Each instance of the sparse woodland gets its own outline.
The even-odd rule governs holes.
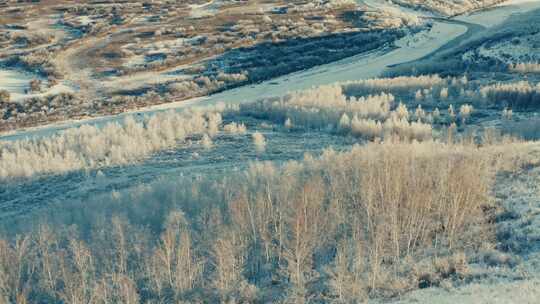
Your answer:
[[[537,109],[540,101],[539,86],[527,81],[486,84],[476,81],[469,81],[466,76],[443,78],[437,75],[371,79],[330,85],[292,93],[280,98],[267,99],[230,106],[221,105],[184,112],[168,112],[136,119],[129,117],[121,123],[112,122],[100,127],[88,126],[66,130],[50,137],[2,143],[0,147],[0,179],[9,179],[54,173],[60,173],[126,164],[144,159],[161,150],[177,146],[183,142],[190,145],[194,137],[201,139],[206,135],[205,144],[218,133],[241,134],[247,132],[241,117],[250,117],[290,128],[298,127],[356,137],[360,140],[391,139],[398,138],[404,141],[425,141],[437,138],[441,130],[453,124],[465,128],[468,122],[475,117],[477,109],[497,107],[494,120],[502,117],[511,121],[513,109]],[[224,126],[222,116],[232,121]]]
[[[277,167],[269,163],[256,163],[243,173],[216,179],[161,181],[101,200],[91,200],[82,205],[63,205],[62,210],[47,212],[33,218],[30,229],[24,220],[7,228],[20,233],[17,237],[0,242],[0,295],[5,302],[89,303],[238,302],[325,302],[348,303],[375,296],[392,297],[420,287],[457,284],[470,278],[469,263],[493,255],[494,241],[490,210],[493,206],[489,189],[498,170],[509,170],[523,160],[511,151],[526,144],[510,142],[479,147],[468,143],[405,143],[398,140],[353,147],[349,152],[339,153],[329,150],[320,157],[309,157]],[[503,267],[508,259],[501,253],[500,263]]]

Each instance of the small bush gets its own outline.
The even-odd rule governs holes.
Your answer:
[[[9,103],[11,95],[9,91],[5,90],[0,90],[0,103]]]

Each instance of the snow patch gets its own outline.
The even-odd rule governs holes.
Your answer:
[[[500,4],[493,8],[479,11],[456,18],[457,20],[466,21],[464,22],[475,23],[487,27],[493,27],[501,24],[514,14],[524,13],[536,9],[540,9],[540,1],[524,0],[511,0]]]
[[[21,72],[22,71],[4,69],[0,69],[0,90],[6,90],[11,93],[13,98],[13,95],[23,95],[28,88],[29,90],[29,82],[33,79],[37,77],[29,73]]]

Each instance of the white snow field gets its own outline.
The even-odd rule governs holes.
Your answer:
[[[11,93],[13,99],[19,95],[24,95],[26,90],[29,88],[29,82],[36,77],[29,73],[26,73],[15,70],[9,69],[4,69],[0,68],[0,90],[6,90]]]
[[[40,97],[74,91],[74,89],[65,83],[60,83],[48,88],[44,88],[40,93],[31,93],[27,91],[30,87],[30,81],[34,79],[41,79],[45,85],[42,87],[45,87],[47,82],[37,75],[30,73],[12,69],[2,69],[0,66],[0,90],[7,90],[10,94],[10,100],[13,102],[18,102],[22,100],[34,97]]]

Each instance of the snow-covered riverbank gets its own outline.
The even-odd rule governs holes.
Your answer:
[[[45,136],[60,130],[88,123],[99,124],[110,121],[121,120],[127,115],[138,113],[150,114],[154,112],[172,109],[180,109],[195,106],[205,106],[215,104],[219,102],[236,103],[268,97],[285,95],[287,92],[306,89],[316,86],[336,82],[376,77],[390,65],[392,65],[415,60],[435,51],[439,48],[467,31],[466,26],[443,22],[434,22],[433,27],[428,31],[424,31],[411,36],[407,36],[396,42],[396,47],[389,46],[384,49],[369,53],[359,55],[310,69],[294,73],[256,84],[233,89],[205,97],[164,104],[114,116],[87,119],[80,121],[68,121],[19,131],[4,135],[0,139],[7,140],[19,139],[29,136]]]
[[[11,95],[14,100],[17,96],[24,95],[26,90],[29,89],[29,83],[34,77],[31,73],[26,73],[11,69],[2,69],[0,66],[0,90],[7,90]]]

